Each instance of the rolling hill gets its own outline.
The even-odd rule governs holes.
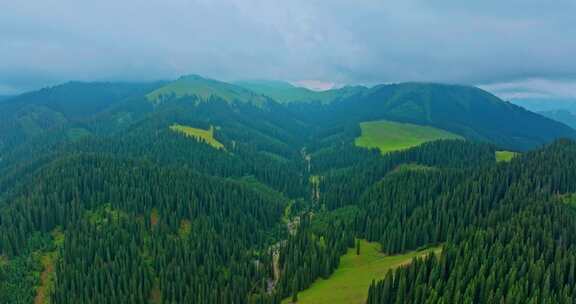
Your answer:
[[[181,76],[178,80],[169,83],[145,95],[147,99],[154,103],[161,103],[167,100],[176,98],[196,96],[203,102],[212,98],[217,98],[229,102],[238,102],[249,103],[261,107],[270,101],[266,98],[249,90],[239,86],[211,79],[204,78],[197,75]]]
[[[18,148],[20,144],[46,142],[51,138],[54,138],[66,133],[68,129],[82,127],[86,124],[91,124],[93,119],[119,105],[131,97],[141,95],[160,86],[162,83],[98,83],[70,82],[64,84],[35,91],[16,96],[4,101],[0,105],[0,159],[4,158],[4,153]]]
[[[344,121],[358,122],[384,119],[389,120],[431,126],[452,132],[468,139],[490,142],[507,149],[518,150],[530,149],[552,141],[556,138],[563,137],[575,138],[576,134],[574,130],[565,125],[501,100],[495,96],[478,88],[465,86],[419,83],[403,83],[405,84],[383,85],[377,86],[359,95],[334,103],[325,116],[325,121],[331,124]]]
[[[573,129],[505,102],[481,90],[470,87],[414,83],[378,86],[326,101],[290,99],[279,102],[259,91],[191,75],[170,82],[137,85],[85,83],[71,83],[18,96],[0,104],[0,139],[4,145],[0,153],[0,303],[29,303],[47,301],[54,303],[246,303],[277,304],[286,299],[301,297],[301,302],[338,301],[421,303],[430,298],[435,303],[483,303],[518,302],[570,303],[576,295],[571,269],[576,269],[576,212],[571,201],[576,191],[576,142],[562,139],[537,150],[516,155],[495,151],[531,149],[561,136],[573,136]],[[396,150],[387,154],[353,145],[358,136],[360,144]],[[421,249],[441,246],[442,253],[421,258]],[[352,249],[360,238],[360,255]],[[468,140],[434,140],[463,137]]]

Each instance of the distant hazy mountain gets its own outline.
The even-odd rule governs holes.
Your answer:
[[[286,82],[278,81],[255,80],[253,81],[241,81],[234,83],[240,86],[244,87],[258,93],[268,96],[281,103],[316,103],[327,104],[337,100],[351,96],[367,89],[366,87],[358,86],[347,86],[342,88],[323,91],[316,91],[301,87],[298,87]]]
[[[544,116],[563,123],[573,128],[574,129],[576,129],[576,114],[567,110],[561,109],[558,110],[542,111],[537,112],[540,114]]]
[[[529,110],[536,112],[548,111],[561,110],[566,110],[576,114],[576,99],[572,98],[528,98],[524,99],[513,99],[509,101],[523,107]]]
[[[576,128],[576,99],[566,98],[530,98],[526,99],[514,99],[510,101],[515,104],[554,120],[561,122],[573,128]]]
[[[212,125],[222,127],[217,135],[228,139],[228,143],[243,142],[274,157],[284,157],[295,152],[292,147],[297,142],[305,141],[318,132],[353,127],[357,129],[359,122],[384,119],[432,126],[452,132],[472,140],[487,141],[508,149],[524,150],[536,147],[560,137],[575,137],[575,131],[565,125],[515,106],[479,89],[471,87],[416,83],[377,86],[372,88],[350,87],[319,92],[293,86],[287,83],[264,81],[233,84],[191,75],[169,82],[131,84],[127,83],[89,83],[73,82],[28,93],[8,99],[0,104],[0,158],[6,159],[8,153],[16,157],[22,157],[34,150],[64,141],[73,141],[88,135],[122,134],[145,128],[150,132],[177,123],[206,129]],[[350,132],[342,141],[352,141]]]

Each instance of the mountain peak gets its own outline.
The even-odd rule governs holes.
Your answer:
[[[146,98],[150,101],[157,104],[168,100],[191,96],[197,97],[201,101],[207,101],[213,98],[220,99],[229,103],[236,102],[249,103],[261,107],[269,100],[263,96],[257,94],[243,87],[220,81],[203,77],[195,74],[191,74],[182,76],[176,80],[147,94]]]
[[[207,80],[207,79],[197,74],[187,74],[179,77],[178,80]]]

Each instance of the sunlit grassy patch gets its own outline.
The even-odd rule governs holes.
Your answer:
[[[496,160],[497,162],[510,161],[520,153],[508,151],[496,151]]]
[[[400,255],[386,256],[380,252],[380,245],[377,243],[372,243],[362,240],[360,244],[360,255],[356,255],[356,249],[352,248],[348,250],[347,254],[341,257],[340,264],[337,270],[326,280],[320,279],[313,283],[310,288],[303,291],[298,294],[298,303],[307,304],[356,304],[365,303],[368,293],[369,286],[374,278],[376,280],[384,278],[388,270],[392,269],[410,262],[414,257],[423,256],[431,252],[439,253],[442,247],[435,247],[419,251],[415,251]],[[290,298],[283,300],[283,303],[291,303]]]
[[[382,121],[361,122],[360,126],[362,132],[360,137],[356,138],[355,143],[358,146],[368,148],[378,148],[382,153],[386,153],[410,148],[431,141],[443,139],[462,139],[461,136],[439,129],[431,127],[412,124],[395,122],[382,120]]]
[[[204,142],[212,146],[217,149],[221,149],[224,148],[224,145],[214,138],[214,127],[212,126],[207,130],[200,129],[178,124],[174,124],[169,127],[173,131],[195,139],[199,141]]]

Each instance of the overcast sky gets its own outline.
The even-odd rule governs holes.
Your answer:
[[[170,79],[189,72],[225,80],[248,79],[274,79],[305,83],[368,84],[407,81],[429,81],[481,85],[505,97],[552,95],[576,98],[576,0],[347,0],[104,0],[92,1],[70,0],[0,0],[0,94],[10,94],[70,80],[127,80],[132,81]]]

